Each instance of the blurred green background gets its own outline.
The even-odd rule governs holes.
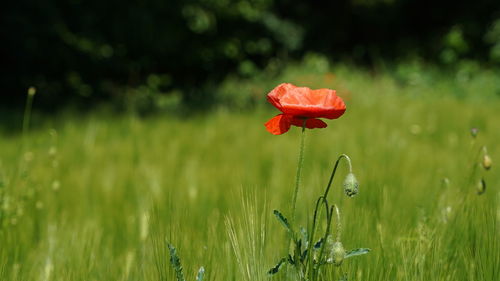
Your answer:
[[[188,280],[192,280],[200,266],[206,267],[206,281],[237,281],[292,280],[281,272],[270,279],[266,271],[286,254],[285,232],[271,213],[276,208],[288,217],[296,168],[300,130],[294,127],[283,136],[271,136],[262,125],[278,112],[264,97],[277,84],[287,82],[301,86],[336,89],[348,107],[345,115],[321,130],[307,130],[303,179],[297,207],[297,225],[310,226],[314,202],[325,186],[334,160],[341,152],[350,155],[361,192],[354,198],[343,198],[340,187],[347,170],[342,166],[334,183],[330,202],[340,205],[344,229],[343,242],[346,248],[371,247],[370,254],[345,261],[343,268],[350,280],[486,281],[500,279],[500,174],[498,170],[500,126],[500,1],[346,0],[339,1],[229,0],[170,1],[20,0],[1,4],[0,15],[2,70],[0,77],[0,280],[24,281],[173,280],[166,242],[176,245]],[[339,280],[339,273],[332,266],[322,273],[323,280]],[[494,160],[490,170],[480,164],[486,154]],[[28,87],[37,87],[36,95],[28,97]],[[480,133],[474,138],[469,132],[474,126]]]
[[[229,78],[251,78],[265,72],[266,77],[279,75],[290,61],[300,61],[309,56],[319,56],[331,62],[347,64],[362,68],[375,74],[402,63],[415,62],[439,67],[439,71],[458,71],[475,72],[482,68],[495,69],[500,65],[500,2],[494,0],[462,1],[376,0],[308,1],[263,0],[243,1],[221,0],[186,0],[104,1],[89,0],[51,1],[32,1],[20,0],[4,4],[1,10],[0,25],[2,29],[3,70],[0,76],[1,104],[3,111],[24,108],[26,88],[33,86],[38,89],[35,109],[51,112],[68,106],[85,110],[107,103],[117,110],[132,109],[144,113],[175,108],[204,109],[216,105],[251,107],[262,97],[241,97],[247,93],[236,91],[230,95],[221,93],[220,85]]]

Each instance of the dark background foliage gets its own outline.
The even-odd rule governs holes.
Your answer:
[[[449,66],[462,59],[474,60],[486,66],[497,67],[500,60],[500,1],[477,0],[473,1],[374,0],[304,1],[269,0],[238,1],[226,0],[148,0],[136,1],[58,0],[36,1],[19,0],[3,4],[0,20],[2,44],[2,72],[0,76],[1,107],[21,108],[25,101],[27,87],[34,86],[38,89],[37,106],[49,111],[69,104],[87,108],[106,100],[119,104],[135,93],[127,90],[144,84],[151,85],[159,92],[167,95],[175,90],[181,93],[182,103],[193,106],[210,104],[215,102],[212,89],[229,74],[247,76],[272,63],[276,65],[291,59],[299,59],[309,52],[317,52],[335,60],[372,67],[380,61],[391,62],[417,57],[435,64]]]

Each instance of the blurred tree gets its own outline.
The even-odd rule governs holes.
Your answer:
[[[302,57],[308,51],[322,53],[332,58],[349,60],[356,63],[373,64],[379,59],[398,59],[416,55],[439,63],[445,62],[454,56],[482,61],[497,60],[495,29],[488,32],[492,23],[500,17],[500,1],[478,0],[472,5],[469,1],[369,0],[306,1],[274,0],[135,0],[131,1],[63,0],[34,1],[19,0],[5,3],[0,13],[3,65],[0,77],[1,104],[10,107],[23,105],[27,87],[34,86],[38,87],[37,106],[50,109],[73,102],[85,108],[97,101],[108,100],[118,101],[131,100],[126,95],[140,95],[141,91],[128,91],[150,83],[151,74],[156,77],[153,89],[160,93],[181,95],[183,103],[191,105],[206,105],[214,101],[212,87],[229,74],[252,75],[272,60]]]

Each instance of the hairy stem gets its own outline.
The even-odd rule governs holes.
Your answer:
[[[300,184],[302,167],[303,166],[305,138],[305,130],[306,120],[308,119],[304,119],[302,127],[300,144],[298,162],[296,177],[295,186],[294,192],[292,200],[291,221],[290,221],[292,228],[296,220],[295,219],[296,203]],[[289,253],[290,249],[291,246],[294,239],[292,234],[292,237],[288,240],[287,253]],[[287,269],[287,276],[290,277],[290,271],[288,266]]]
[[[313,243],[317,225],[319,207],[323,203],[326,208],[326,215],[327,225],[325,233],[322,238],[323,242],[321,246],[318,264],[321,264],[321,260],[323,255],[327,237],[330,233],[332,217],[333,217],[333,210],[335,209],[337,217],[337,225],[336,242],[340,242],[341,231],[340,212],[337,205],[333,205],[330,209],[328,204],[327,197],[333,182],[333,180],[340,162],[343,158],[347,161],[350,174],[352,171],[352,166],[350,158],[345,154],[341,154],[336,161],[327,186],[323,195],[319,197],[316,203],[313,220],[311,232],[309,240],[309,250],[307,259],[308,267],[306,272],[310,272],[311,280],[316,280],[318,273],[319,268],[314,268],[315,264],[315,261],[313,261],[312,252],[314,247]]]
[[[340,242],[341,240],[342,226],[340,218],[340,211],[337,205],[335,204],[334,203],[335,212],[336,210],[337,224],[337,229],[336,238],[336,242]]]
[[[327,224],[323,238],[323,242],[320,249],[319,260],[319,264],[321,264],[327,242],[328,235],[330,234],[331,225],[333,210],[334,206],[329,207],[326,204],[327,211],[326,209],[327,215],[326,213],[327,219]],[[313,270],[313,276],[312,280],[317,280],[318,274],[320,269],[318,265],[318,268],[315,270]]]
[[[320,209],[320,205],[324,205],[327,213],[328,215],[328,203],[324,197],[320,196],[317,200],[314,212],[313,221],[311,231],[309,237],[307,258],[306,262],[307,262],[306,276],[312,275],[314,274],[310,274],[310,270],[314,270],[314,262],[313,257],[314,245],[314,238],[317,226],[317,222],[319,214]],[[325,241],[322,242],[325,243]]]
[[[296,203],[300,184],[301,180],[301,175],[304,157],[305,135],[305,128],[306,120],[304,120],[302,128],[300,146],[298,162],[296,177],[295,183],[295,187],[292,202],[291,220],[292,224],[294,223],[295,219]]]
[[[348,163],[349,168],[349,172],[352,172],[352,166],[350,158],[345,154],[341,154],[335,163],[334,167],[332,172],[324,194],[323,197],[327,198],[331,185],[332,185],[335,174],[341,159],[344,158],[345,158]]]

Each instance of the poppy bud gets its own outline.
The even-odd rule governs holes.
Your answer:
[[[491,157],[487,154],[484,154],[483,158],[482,165],[485,170],[489,170],[490,169],[492,165],[492,161]]]
[[[477,184],[476,189],[477,187],[477,194],[479,195],[483,194],[486,190],[486,183],[483,177]]]
[[[346,252],[341,242],[339,241],[332,243],[328,243],[329,249],[329,255],[327,261],[328,263],[332,263],[337,266],[339,266],[342,264],[344,257],[345,259]],[[332,241],[334,240],[329,237],[328,242],[334,242]]]
[[[351,197],[355,196],[358,192],[359,183],[353,173],[349,173],[346,177],[343,184],[345,193],[347,196]]]
[[[476,138],[479,130],[476,128],[472,128],[470,132],[472,137],[475,138]]]

